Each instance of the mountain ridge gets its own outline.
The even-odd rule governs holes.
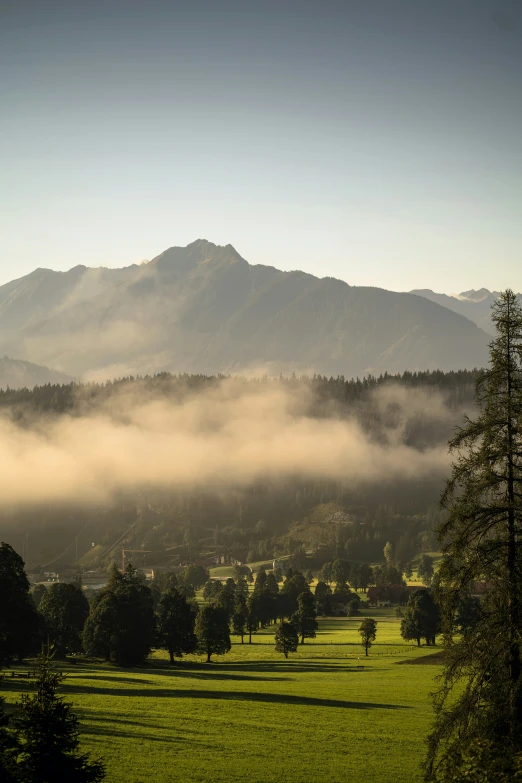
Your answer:
[[[0,287],[0,352],[51,366],[81,378],[163,371],[232,372],[266,368],[271,372],[304,371],[347,376],[420,369],[469,369],[486,363],[488,336],[468,319],[416,294],[391,292],[377,287],[356,287],[332,277],[320,278],[299,270],[285,272],[268,265],[248,263],[232,245],[219,246],[205,240],[197,240],[185,247],[173,246],[146,263],[115,269],[76,266],[64,273],[49,271],[33,277],[34,273]]]
[[[495,331],[491,316],[491,307],[498,297],[500,292],[482,288],[477,290],[471,289],[456,295],[439,294],[429,289],[414,289],[408,293],[424,297],[471,320],[480,328],[492,335]],[[518,292],[517,297],[522,303],[522,294]]]
[[[6,356],[0,357],[0,389],[13,389],[32,388],[49,384],[65,384],[72,383],[75,379],[68,375],[52,369],[26,361],[14,359]]]

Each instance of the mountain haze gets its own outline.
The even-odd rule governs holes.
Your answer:
[[[230,245],[220,247],[202,239],[184,247],[172,247],[148,263],[119,269],[90,269],[79,265],[67,272],[39,269],[25,277],[0,287],[0,351],[28,360],[37,361],[75,375],[97,378],[165,370],[199,372],[304,372],[351,375],[409,370],[472,368],[486,363],[488,335],[467,319],[422,296],[366,287],[354,287],[334,278],[319,278],[299,271],[285,272],[263,265],[251,265]]]
[[[72,382],[74,379],[66,374],[38,365],[25,361],[15,360],[5,356],[0,361],[0,388],[4,389],[8,388],[13,389],[32,388],[49,384],[66,384]]]
[[[424,297],[468,318],[478,325],[479,327],[490,334],[494,333],[494,326],[491,320],[491,307],[499,295],[498,291],[490,291],[487,289],[483,288],[478,290],[472,289],[468,291],[462,292],[457,296],[436,293],[429,289],[420,289],[411,291],[410,293]],[[522,294],[517,294],[518,298],[522,301]]]

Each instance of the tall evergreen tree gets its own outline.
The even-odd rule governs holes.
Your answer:
[[[497,334],[490,346],[490,366],[479,375],[476,387],[478,414],[474,419],[466,418],[464,425],[449,443],[457,458],[441,502],[450,514],[438,530],[444,553],[439,574],[443,615],[446,662],[443,683],[435,699],[436,725],[431,735],[426,768],[427,779],[448,779],[443,770],[448,768],[447,759],[451,757],[453,771],[476,744],[486,740],[502,750],[503,758],[512,757],[522,750],[522,459],[522,310],[513,292],[508,290],[502,293],[493,307],[492,317]],[[455,634],[458,603],[464,595],[468,595],[477,581],[485,582],[487,588],[478,619],[459,636]]]

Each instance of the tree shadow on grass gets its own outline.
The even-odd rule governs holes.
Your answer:
[[[275,675],[274,680],[280,679],[277,675],[281,672],[296,672],[341,673],[358,671],[358,660],[352,656],[349,660],[346,656],[312,656],[305,658],[300,658],[235,661],[224,661],[214,658],[211,663],[182,660],[170,666],[163,662],[159,663],[155,661],[151,663],[151,669],[139,669],[141,673],[153,669],[154,673],[166,676],[181,674],[188,676],[196,676],[201,673],[208,677],[215,676],[217,680],[221,677],[226,678],[229,672],[245,673],[242,678],[230,675],[229,679],[250,679],[248,672],[270,672]],[[329,663],[336,660],[343,661],[344,665]],[[267,680],[271,677],[263,677],[259,679]],[[364,655],[359,661],[364,661]]]
[[[63,689],[75,694],[84,693],[113,696],[146,698],[174,698],[207,699],[219,701],[248,701],[266,703],[276,703],[300,706],[327,707],[346,709],[369,709],[403,710],[409,708],[400,705],[368,702],[346,701],[293,695],[289,694],[261,693],[246,691],[224,691],[189,689],[184,690],[148,688],[144,689],[120,689],[102,688],[74,685],[69,687],[65,685]]]
[[[207,665],[199,665],[189,668],[175,667],[163,669],[155,669],[154,674],[159,676],[184,677],[206,680],[210,679],[219,680],[267,682],[272,681],[286,681],[290,678],[282,677],[259,677],[246,674],[233,674],[228,672],[218,672],[213,670],[212,666]],[[95,675],[84,675],[80,673],[75,674],[67,678],[71,680],[91,680],[101,682],[105,681],[119,683],[126,683],[136,685],[152,685],[155,681],[148,679],[134,678],[128,678],[115,676]]]
[[[232,674],[228,672],[220,672],[213,670],[210,666],[206,670],[199,671],[192,669],[188,670],[180,668],[176,670],[167,670],[160,672],[164,676],[178,676],[206,680],[212,679],[213,680],[233,681],[274,682],[289,681],[290,678],[277,676],[273,677],[258,677],[247,674]]]
[[[264,681],[289,679],[276,676],[272,677],[263,676],[258,678],[250,676],[249,672],[257,672],[261,674],[268,672],[276,675],[280,673],[321,673],[325,674],[334,673],[338,674],[359,672],[358,664],[352,660],[349,664],[344,665],[328,663],[324,661],[336,659],[320,658],[309,662],[298,659],[294,661],[290,660],[274,661],[219,662],[215,661],[211,664],[182,664],[177,668],[165,668],[156,670],[160,675],[168,676],[183,673],[187,676],[197,677],[197,673],[201,671],[209,679],[219,679],[258,680]],[[240,674],[232,675],[227,672],[236,672]],[[370,667],[365,667],[366,672],[370,671]],[[345,657],[339,660],[346,661]]]
[[[192,745],[197,745],[201,748],[213,749],[217,746],[209,741],[207,732],[200,732],[192,728],[188,730],[183,729],[178,726],[174,729],[171,725],[159,725],[148,722],[146,718],[142,720],[131,720],[124,718],[117,718],[95,714],[90,709],[84,710],[79,709],[75,711],[81,719],[81,734],[90,735],[94,738],[98,736],[105,737],[122,737],[127,740],[135,738],[150,740],[154,742],[162,742],[166,744],[185,743],[189,740]],[[163,733],[154,735],[142,733],[145,727],[147,731],[155,730]],[[141,731],[136,731],[131,727],[138,727]],[[201,740],[195,737],[200,734]]]
[[[69,680],[74,680],[78,679],[87,680],[104,681],[136,685],[151,685],[154,681],[149,679],[145,679],[138,677],[132,678],[130,677],[106,675],[105,673],[100,673],[99,675],[82,673],[79,670],[74,672],[68,672],[66,679]]]

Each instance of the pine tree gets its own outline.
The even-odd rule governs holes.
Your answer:
[[[466,418],[464,425],[449,443],[457,457],[441,503],[450,513],[438,530],[444,553],[439,574],[445,638],[445,666],[443,683],[435,699],[436,721],[430,740],[426,769],[427,779],[446,780],[447,759],[452,758],[451,769],[478,743],[487,740],[502,750],[504,758],[513,757],[522,750],[522,661],[521,652],[522,604],[522,310],[513,291],[506,290],[493,306],[492,319],[498,332],[490,347],[490,367],[479,375],[476,387],[478,414],[475,419]],[[485,582],[486,590],[478,619],[459,636],[455,634],[457,607],[463,596],[470,594],[476,581]]]
[[[41,657],[35,695],[22,695],[21,708],[14,722],[20,744],[20,752],[16,767],[16,783],[98,783],[105,778],[104,764],[98,760],[90,760],[89,755],[79,753],[79,733],[77,717],[71,712],[71,708],[57,693],[57,689],[63,677],[54,670],[48,658]]]

